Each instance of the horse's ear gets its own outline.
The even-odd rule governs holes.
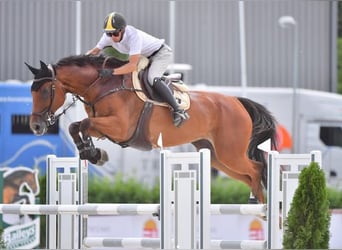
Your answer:
[[[44,71],[49,71],[48,66],[42,61],[40,61],[41,69]]]
[[[34,75],[37,75],[40,71],[40,70],[35,68],[31,66],[25,62],[25,64]]]

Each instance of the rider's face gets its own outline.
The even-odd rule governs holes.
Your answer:
[[[119,30],[115,30],[114,32],[106,32],[106,34],[108,37],[112,37],[110,38],[115,42],[120,42],[121,38],[122,40],[122,36],[123,34],[122,29],[117,29]]]
[[[112,40],[115,42],[120,42],[122,37],[122,30],[121,30],[116,34],[111,36]]]

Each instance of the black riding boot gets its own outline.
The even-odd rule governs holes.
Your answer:
[[[173,122],[175,126],[180,127],[183,122],[184,121],[188,119],[189,119],[189,114],[188,116],[187,112],[180,108],[172,94],[171,90],[167,87],[162,78],[156,77],[153,83],[153,87],[162,98],[162,99],[170,105],[173,109]]]

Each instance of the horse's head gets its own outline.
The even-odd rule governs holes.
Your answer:
[[[57,86],[56,81],[55,70],[41,61],[41,68],[37,69],[25,63],[30,70],[34,75],[34,79],[31,87],[32,101],[32,112],[30,120],[30,127],[34,134],[38,135],[42,135],[46,133],[49,126],[53,125],[57,121],[54,114],[57,109],[62,106],[65,100],[65,94],[62,89]]]

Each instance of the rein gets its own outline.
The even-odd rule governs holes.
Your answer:
[[[140,91],[142,92],[143,90],[141,89],[129,88],[125,86],[125,80],[128,79],[127,74],[123,76],[123,80],[121,85],[120,86],[110,90],[111,91],[108,91],[96,98],[93,102],[89,102],[85,100],[84,99],[82,96],[87,93],[89,89],[93,86],[101,79],[103,79],[103,77],[99,76],[94,82],[90,84],[86,90],[81,94],[79,95],[75,95],[78,100],[79,100],[86,105],[90,106],[93,112],[93,113],[95,117],[95,104],[105,97],[109,95],[113,94],[120,91],[129,91],[133,92]],[[102,69],[105,69],[105,67],[110,57],[106,57],[102,64]]]
[[[128,80],[129,80],[128,74],[124,75],[122,82],[120,86],[112,89],[106,92],[102,95],[101,95],[95,99],[95,100],[92,104],[94,105],[103,98],[109,95],[122,91],[139,92],[137,91],[141,92],[144,90],[140,89],[137,89],[133,87],[128,87],[125,85],[125,81]]]
[[[79,100],[86,105],[90,106],[92,110],[94,117],[96,112],[95,109],[95,104],[99,102],[102,99],[112,94],[122,91],[139,92],[143,92],[143,90],[141,89],[137,89],[133,87],[127,87],[125,83],[126,81],[130,79],[129,76],[131,74],[127,74],[123,76],[123,78],[122,82],[119,87],[114,88],[106,92],[95,99],[94,101],[90,102],[86,101],[82,96],[88,92],[90,88],[94,86],[99,80],[103,79],[104,78],[99,76],[99,77],[93,81],[83,93],[78,95],[79,94],[74,94],[75,97]],[[107,61],[108,60],[105,60],[102,66],[102,70],[104,68]]]

